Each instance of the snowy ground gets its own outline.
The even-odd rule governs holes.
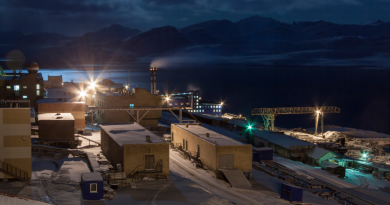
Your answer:
[[[385,134],[381,133],[376,133],[378,132],[364,130],[352,128],[343,127],[332,125],[325,125],[324,128],[324,132],[331,131],[336,131],[347,135],[353,138],[390,138],[390,135]],[[308,131],[313,131],[316,129],[314,128],[309,128]],[[320,131],[322,127],[318,127],[318,131]]]

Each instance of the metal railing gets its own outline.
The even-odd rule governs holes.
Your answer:
[[[9,175],[23,181],[29,181],[30,179],[29,173],[28,172],[21,169],[8,163],[4,162],[0,160],[0,171],[4,173],[5,174]]]

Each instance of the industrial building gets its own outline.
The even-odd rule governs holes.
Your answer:
[[[222,102],[203,99],[199,96],[199,90],[190,90],[190,91],[183,93],[174,93],[167,95],[161,95],[163,100],[164,104],[168,106],[180,106],[189,107],[193,105],[192,109],[189,110],[189,112],[199,114],[205,114],[217,116],[222,116],[222,110],[223,104],[221,103]]]
[[[75,132],[79,134],[84,134],[85,132],[85,103],[83,102],[72,102],[66,101],[66,98],[46,98],[37,101],[38,107],[38,114],[51,113],[69,113],[73,116],[75,121],[74,122]]]
[[[306,153],[307,157],[307,161],[308,163],[316,166],[320,166],[321,162],[330,159],[339,158],[339,156],[335,153],[317,146],[313,148]]]
[[[15,178],[22,180],[27,180],[31,178],[32,165],[31,162],[31,129],[30,112],[30,108],[0,108],[0,179],[4,179]]]
[[[38,64],[33,62],[28,64],[27,68],[27,72],[20,71],[17,74],[15,69],[12,73],[4,73],[0,78],[0,94],[0,99],[9,100],[30,100],[30,106],[36,108],[36,101],[44,97],[44,86],[42,74],[37,72],[40,70]]]
[[[46,80],[45,82],[44,80],[44,87],[47,88],[62,88],[63,86],[63,82],[62,75],[58,76],[50,76],[49,74],[47,82]]]
[[[57,146],[61,146],[72,147],[75,143],[76,139],[74,133],[75,129],[74,128],[75,122],[74,118],[71,113],[46,113],[44,114],[38,114],[39,135],[39,139],[44,141],[53,142]]]
[[[274,153],[286,158],[295,160],[299,161],[303,161],[305,158],[305,154],[317,145],[312,143],[306,142],[290,136],[286,135],[282,133],[266,131],[254,130],[250,131],[249,135],[253,142],[255,146],[262,147],[269,147],[273,149]]]
[[[228,137],[196,124],[171,124],[171,138],[175,147],[178,147],[187,152],[193,157],[197,158],[202,162],[203,166],[210,170],[214,171],[217,177],[221,177],[219,170],[222,169],[237,169],[246,174],[251,175],[252,167],[252,145],[244,144]]]
[[[127,124],[106,124],[100,125],[101,129],[101,148],[103,153],[112,164],[116,165],[120,164],[120,168],[125,173],[127,177],[134,178],[146,176],[156,178],[164,177],[165,178],[169,178],[169,144],[160,137],[136,123],[129,123]]]
[[[132,108],[137,107],[161,107],[161,97],[156,95],[151,94],[150,92],[145,89],[141,88],[133,88],[133,93],[107,92],[96,92],[95,99],[96,103],[96,107],[128,107]],[[136,120],[138,117],[144,116],[139,123],[143,126],[158,126],[158,120],[161,119],[161,110],[155,110],[149,111],[144,117],[145,111],[139,111],[137,117],[137,111],[130,111],[130,115],[126,110],[113,110],[106,111],[100,110],[95,113],[96,119],[98,123],[125,123],[134,122],[135,120],[132,116],[135,116]]]

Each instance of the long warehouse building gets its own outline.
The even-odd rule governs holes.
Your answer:
[[[182,147],[182,149],[191,154],[191,156],[198,158],[202,162],[203,166],[213,171],[218,178],[221,177],[220,169],[237,169],[242,171],[245,175],[250,177],[252,169],[252,145],[242,143],[221,134],[199,125],[185,124],[171,124],[171,138],[175,147]]]
[[[277,154],[280,156],[298,161],[304,161],[306,153],[316,146],[315,144],[304,141],[278,132],[263,131],[257,130],[253,130],[250,135],[253,141],[255,146],[262,147],[269,147],[273,149],[275,154]]]

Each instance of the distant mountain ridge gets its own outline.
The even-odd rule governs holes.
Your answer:
[[[284,23],[271,18],[256,15],[234,22],[226,19],[220,20],[211,20],[198,23],[178,29],[172,26],[157,27],[143,32],[137,29],[129,28],[116,24],[110,26],[94,32],[90,32],[78,37],[68,37],[62,34],[41,32],[27,35],[22,34],[22,50],[26,56],[34,59],[43,56],[54,61],[61,56],[69,56],[72,60],[85,59],[74,55],[78,52],[91,57],[89,59],[104,61],[115,59],[119,61],[136,60],[137,56],[170,54],[175,53],[206,53],[210,55],[225,55],[229,56],[236,55],[240,56],[291,52],[317,50],[315,54],[310,54],[310,58],[341,58],[355,56],[363,57],[381,53],[390,53],[390,22],[385,22],[378,20],[359,25],[351,24],[339,24],[323,21],[305,21],[289,23]],[[20,31],[0,32],[0,52],[4,55],[12,49],[18,49]],[[326,54],[320,50],[328,50]],[[335,53],[329,55],[329,51]],[[298,56],[303,54],[293,54]]]

